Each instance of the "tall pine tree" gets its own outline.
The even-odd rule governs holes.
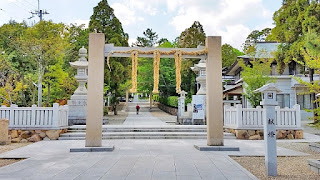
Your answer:
[[[106,43],[112,43],[116,46],[128,46],[128,38],[129,38],[128,34],[123,31],[122,25],[118,18],[114,15],[114,11],[108,4],[107,0],[101,0],[95,8],[93,14],[90,18],[89,27],[89,31],[92,32],[105,33]],[[125,89],[128,89],[127,84],[129,85],[128,81],[131,75],[129,64],[130,66],[130,60],[127,58],[111,58],[110,60],[111,72],[105,64],[105,85],[106,85],[105,89],[109,92],[113,92],[114,97],[124,96],[125,92]],[[115,101],[117,105],[117,98],[114,98],[114,103]],[[115,112],[116,115],[116,109]]]
[[[128,46],[128,38],[129,38],[128,34],[123,31],[122,24],[114,14],[114,10],[110,7],[107,1],[108,0],[101,0],[95,8],[94,6],[94,11],[92,16],[90,18],[89,27],[89,31],[92,32],[104,33],[106,38],[106,42],[109,43],[114,43],[116,47],[117,46]]]

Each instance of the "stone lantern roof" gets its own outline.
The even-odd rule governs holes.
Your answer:
[[[86,58],[87,54],[87,48],[86,50],[83,46],[81,49],[80,47],[79,54],[80,59],[79,57],[78,61],[73,62],[69,62],[72,67],[77,68],[83,68],[88,67],[88,62]]]

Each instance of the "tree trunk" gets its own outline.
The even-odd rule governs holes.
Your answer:
[[[315,93],[311,93],[311,104],[312,102],[311,106],[313,111],[314,119],[314,123],[317,123],[318,121],[318,116],[315,110],[316,108],[317,110],[317,106],[315,101],[316,99]],[[309,73],[310,83],[313,84],[314,82],[314,78],[313,80],[314,74],[314,69],[309,69]]]
[[[151,90],[150,92],[150,96],[149,94],[150,98],[149,96],[150,100],[150,109],[152,109],[152,105],[153,97],[152,98],[153,95]]]
[[[42,78],[43,77],[39,76],[38,81],[38,107],[42,107]]]
[[[114,115],[117,115],[117,102],[114,106]]]

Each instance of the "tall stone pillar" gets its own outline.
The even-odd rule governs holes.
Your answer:
[[[265,160],[266,174],[269,176],[277,176],[277,155],[276,134],[276,113],[275,108],[278,104],[277,100],[276,102],[276,98],[277,92],[281,91],[276,87],[274,83],[269,83],[254,91],[255,92],[261,92],[262,94],[262,101],[259,103],[262,105],[266,112],[265,114],[266,116],[263,123],[264,127],[264,131],[265,153]]]
[[[207,123],[207,146],[223,146],[223,103],[222,99],[223,95],[222,88],[222,61],[221,40],[221,36],[208,36],[206,39],[206,45],[208,52],[206,63],[206,101],[207,109],[206,113]]]
[[[102,147],[102,130],[103,108],[103,97],[104,75],[104,63],[105,55],[104,57],[105,35],[102,33],[89,33],[89,54],[88,77],[88,81],[87,108],[86,131],[86,140],[85,147]]]

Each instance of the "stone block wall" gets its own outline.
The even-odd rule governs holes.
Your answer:
[[[176,116],[178,112],[178,109],[176,108],[171,107],[164,105],[160,103],[158,104],[158,108],[172,115]]]
[[[36,142],[43,140],[57,140],[60,136],[60,134],[68,132],[67,131],[67,129],[63,129],[61,130],[9,130],[8,135],[9,133],[9,138],[11,138],[11,142],[13,143],[17,143]]]
[[[257,140],[261,140],[264,139],[264,134],[263,130],[259,129],[260,130],[252,130],[238,129],[234,129],[226,128],[225,127],[224,132],[232,133],[235,134],[237,139]],[[277,139],[303,139],[303,130],[277,130],[276,133]]]

